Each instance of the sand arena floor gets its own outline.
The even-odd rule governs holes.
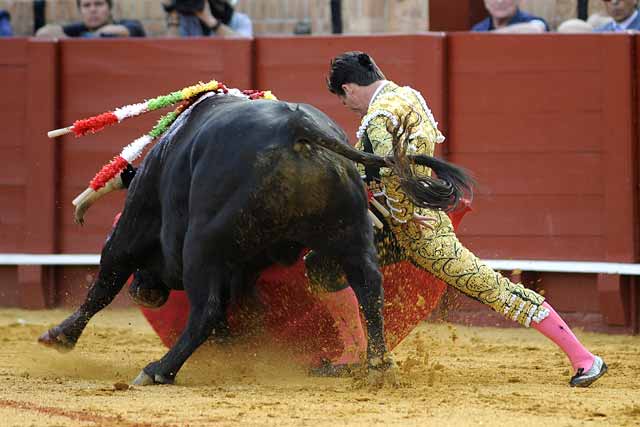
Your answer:
[[[571,374],[565,357],[534,330],[474,328],[438,323],[424,323],[393,352],[401,367],[401,386],[373,390],[360,386],[352,379],[322,379],[306,377],[304,370],[292,364],[284,354],[245,344],[220,349],[209,345],[198,351],[181,370],[176,386],[130,387],[126,386],[147,363],[161,356],[166,350],[137,310],[106,310],[94,318],[73,353],[63,354],[36,344],[37,335],[64,318],[69,312],[58,310],[40,312],[0,309],[0,426],[105,426],[306,425],[315,427],[325,425],[516,426],[640,425],[640,337],[607,335],[576,332],[593,351],[604,356],[610,367],[609,373],[589,389],[572,389],[566,384]]]

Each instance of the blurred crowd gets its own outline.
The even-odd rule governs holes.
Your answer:
[[[638,0],[590,0],[601,4],[600,13],[594,13],[586,19],[569,19],[563,22],[552,22],[525,9],[519,0],[484,0],[485,7],[488,12],[488,17],[472,26],[471,31],[480,32],[515,33],[539,33],[553,31],[560,33],[613,32],[640,31],[640,19],[638,11]],[[158,0],[158,7],[162,7],[165,15],[165,35],[170,37],[219,36],[252,37],[254,33],[252,20],[248,15],[237,10],[238,0]],[[48,23],[35,30],[36,37],[60,38],[73,37],[144,37],[148,34],[138,17],[129,16],[114,18],[114,0],[76,0],[79,21],[64,23]],[[14,36],[9,11],[0,9],[0,36]],[[308,20],[298,22],[293,30],[293,34],[311,34],[312,30]]]
[[[638,10],[639,0],[598,0],[603,3],[606,14],[594,13],[585,20],[577,19],[569,19],[559,24],[556,31],[560,33],[620,32],[640,30],[640,20]],[[519,0],[484,0],[485,7],[489,13],[488,17],[472,27],[472,31],[490,31],[504,33],[539,33],[551,31],[550,25],[542,17],[536,16],[521,9]]]
[[[158,0],[166,15],[166,35],[178,37],[207,36],[225,36],[248,37],[253,37],[252,23],[249,16],[236,10],[237,0]],[[105,37],[145,37],[147,33],[142,23],[134,17],[124,17],[120,19],[116,19],[113,14],[114,0],[75,0],[80,20],[69,23],[49,23],[35,30],[35,37],[48,38],[61,38],[78,37],[82,38]],[[0,36],[9,36],[13,35],[10,16],[7,10],[0,10]]]

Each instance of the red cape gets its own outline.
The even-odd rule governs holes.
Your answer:
[[[258,296],[265,309],[261,322],[271,342],[288,347],[306,363],[316,364],[323,358],[329,359],[342,353],[343,347],[328,311],[309,290],[303,261],[301,257],[294,265],[288,267],[274,265],[262,272],[257,282]],[[445,284],[430,274],[417,268],[406,260],[380,268],[384,277],[383,281],[385,300],[384,309],[385,335],[389,351],[401,341],[423,320],[429,315],[438,304],[446,288]],[[165,345],[171,347],[185,327],[188,317],[189,303],[184,291],[172,291],[166,304],[157,309],[141,308],[142,312]],[[235,308],[231,307],[228,314],[232,333],[241,333],[244,325],[235,313]],[[449,215],[455,228],[470,207],[466,207]]]

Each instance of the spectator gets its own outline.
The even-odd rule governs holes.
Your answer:
[[[621,32],[629,30],[640,31],[640,18],[638,10],[638,0],[603,0],[608,14],[613,20],[595,29],[596,32]]]
[[[168,15],[168,35],[187,37],[198,36],[228,36],[253,37],[252,22],[248,15],[235,11],[237,0],[168,0],[163,3]]]
[[[112,16],[112,0],[77,0],[77,5],[82,21],[72,23],[68,25],[49,24],[39,29],[36,34],[37,37],[53,37],[57,38],[78,37],[88,38],[93,37],[145,37],[145,32],[143,26],[138,20],[114,20]]]
[[[481,32],[486,32],[490,31],[504,33],[540,33],[549,31],[549,27],[544,19],[524,12],[519,9],[520,0],[484,0],[485,6],[488,11],[490,16],[472,27],[472,31]]]
[[[13,32],[10,21],[11,19],[10,14],[5,10],[0,10],[0,37],[8,37],[13,36]]]
[[[604,16],[597,14],[591,15],[586,22],[578,19],[571,19],[564,22],[558,27],[558,32],[563,33],[611,32],[640,31],[640,15],[638,11],[638,0],[603,0],[606,9],[609,16]]]
[[[293,34],[296,35],[309,35],[312,33],[312,29],[311,22],[307,19],[303,19],[305,20],[298,21],[295,26],[293,30]]]

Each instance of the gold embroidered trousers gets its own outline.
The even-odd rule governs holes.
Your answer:
[[[548,314],[546,309],[541,306],[545,298],[520,284],[513,283],[485,264],[459,242],[455,234],[449,217],[441,211],[423,210],[423,214],[437,219],[433,230],[422,228],[411,222],[404,224],[391,224],[392,232],[397,241],[397,250],[401,251],[402,258],[410,260],[414,265],[431,273],[447,284],[457,289],[466,295],[487,305],[497,312],[527,327],[532,320],[539,322]]]

